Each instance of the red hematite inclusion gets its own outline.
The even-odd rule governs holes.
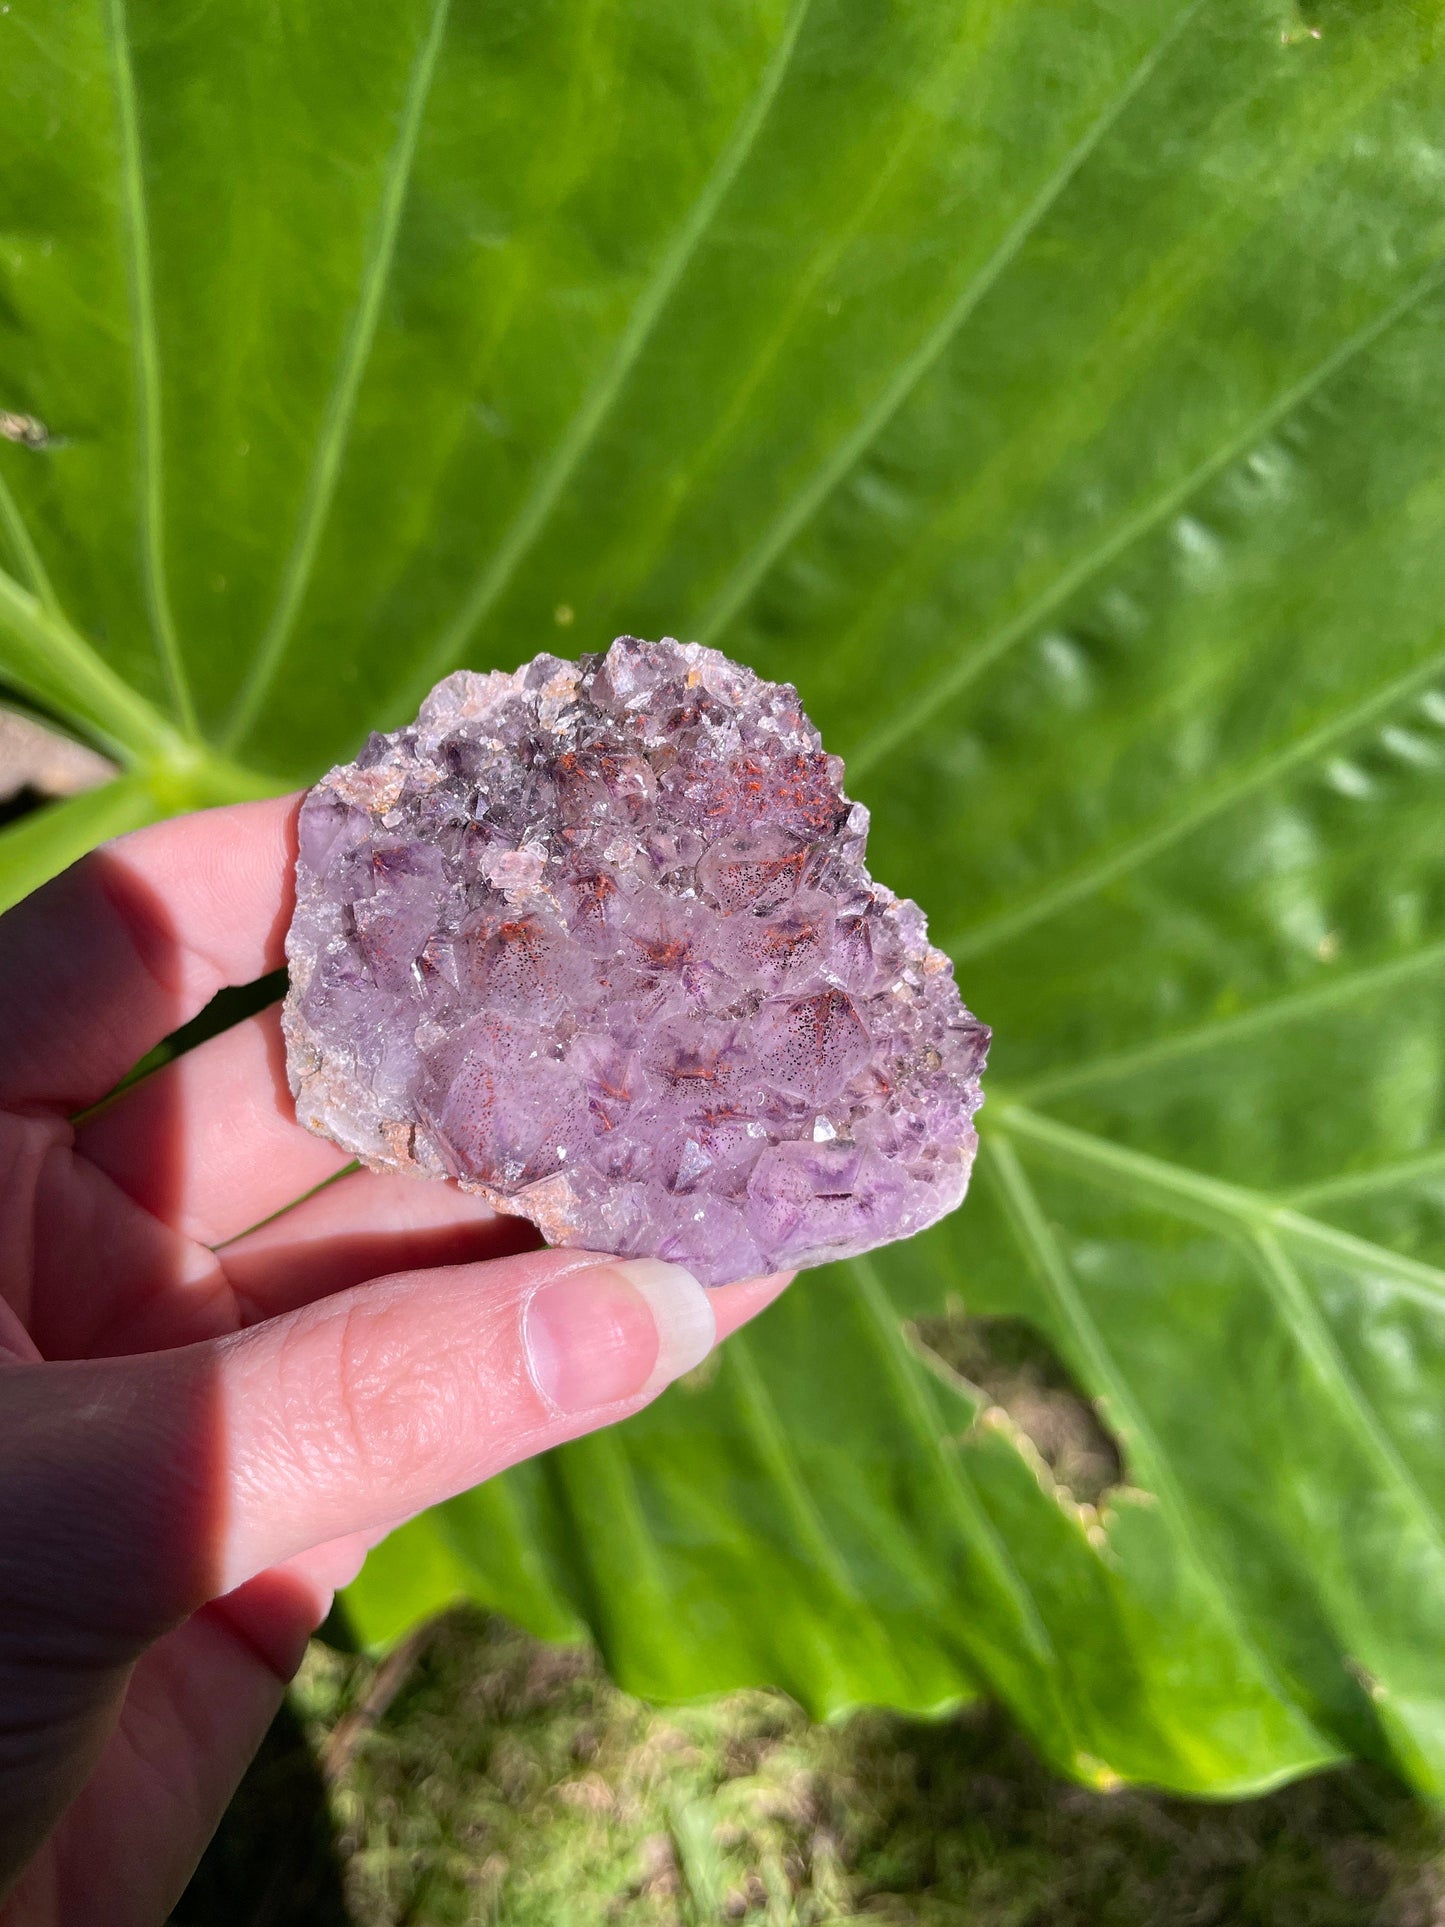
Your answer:
[[[708,647],[626,637],[573,665],[544,654],[514,674],[457,672],[433,689],[413,726],[371,740],[355,764],[333,770],[309,793],[301,812],[297,910],[289,933],[288,1067],[301,1121],[377,1168],[448,1177],[536,1223],[550,1242],[678,1261],[710,1285],[847,1256],[913,1233],[958,1205],[966,1189],[989,1032],[962,1005],[947,958],[928,944],[921,911],[871,880],[864,865],[868,813],[841,793],[842,762],[825,753],[792,688],[763,681]]]

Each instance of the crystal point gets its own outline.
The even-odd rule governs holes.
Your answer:
[[[550,1242],[682,1262],[708,1285],[853,1255],[919,1230],[959,1204],[967,1184],[989,1032],[963,1007],[947,958],[929,945],[921,912],[871,879],[864,865],[868,812],[842,795],[842,762],[825,753],[792,688],[764,681],[706,646],[626,637],[573,665],[544,654],[512,674],[458,672],[435,686],[412,726],[370,739],[356,763],[330,771],[303,802],[285,1021],[289,1075],[301,1121],[374,1167],[448,1178],[535,1222]]]

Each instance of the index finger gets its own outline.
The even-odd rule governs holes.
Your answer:
[[[93,852],[0,918],[0,1104],[76,1111],[104,1096],[148,1049],[203,1008],[220,988],[250,982],[284,962],[284,938],[292,907],[299,793],[178,817],[128,834]]]

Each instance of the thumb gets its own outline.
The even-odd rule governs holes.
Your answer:
[[[309,1548],[356,1535],[368,1537],[518,1461],[638,1409],[709,1352],[718,1333],[710,1296],[686,1270],[655,1260],[619,1261],[576,1252],[547,1251],[385,1279],[319,1302],[238,1335],[169,1355],[180,1369],[212,1383],[220,1509],[215,1524],[212,1590],[222,1593]]]
[[[707,1292],[683,1269],[652,1260],[619,1261],[573,1252],[544,1252],[381,1279],[226,1338],[147,1356],[49,1364],[16,1355],[0,1361],[0,1891],[101,1759],[128,1679],[150,1736],[168,1735],[166,1758],[193,1773],[191,1829],[169,1859],[196,1851],[261,1729],[329,1590],[389,1526],[540,1450],[630,1414],[706,1355],[717,1337],[763,1308],[788,1282],[784,1276]],[[211,1599],[220,1603],[183,1630],[191,1645],[145,1648]],[[240,1643],[216,1643],[211,1623],[218,1614]]]

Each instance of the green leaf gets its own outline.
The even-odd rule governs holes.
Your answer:
[[[0,829],[0,911],[7,909],[103,840],[138,827],[163,814],[149,788],[133,776],[123,776],[93,790],[46,805]]]
[[[981,1691],[1002,1695],[1053,1760],[1083,1777],[1236,1792],[1357,1752],[1445,1794],[1445,893],[1437,827],[1445,797],[1445,9],[1440,0],[727,0],[395,0],[175,12],[148,0],[16,0],[0,18],[0,410],[46,428],[0,450],[0,674],[121,754],[132,776],[7,834],[17,886],[106,831],[127,782],[167,806],[308,777],[408,711],[441,671],[601,645],[618,631],[699,635],[798,687],[873,814],[876,873],[921,900],[997,1040],[974,1195],[925,1239],[807,1279],[720,1357],[629,1425],[522,1468],[394,1535],[350,1594],[373,1640],[464,1590],[559,1638],[590,1628],[626,1685],[666,1697],[768,1679],[820,1712],[874,1699],[929,1710]],[[1096,1509],[1056,1485],[1026,1425],[950,1367],[939,1331],[959,1313],[1030,1320],[1117,1436],[1124,1478]]]

